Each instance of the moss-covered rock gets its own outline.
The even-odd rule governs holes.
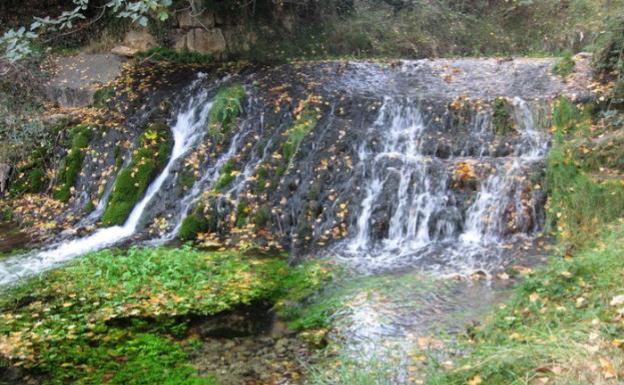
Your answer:
[[[214,137],[221,138],[231,130],[242,111],[242,103],[246,96],[245,88],[239,84],[235,84],[230,86],[220,89],[214,99],[213,105],[209,113],[209,134]]]
[[[283,157],[287,163],[289,163],[298,150],[300,143],[307,134],[313,130],[318,122],[317,112],[306,106],[301,112],[294,122],[293,126],[288,129],[286,133],[287,135],[287,140],[282,144],[281,151]]]
[[[567,54],[557,60],[552,69],[553,73],[562,77],[565,77],[571,74],[574,70],[575,66],[575,62],[572,57],[570,53],[565,53]]]
[[[139,138],[136,149],[133,153],[130,165],[119,173],[110,199],[102,218],[103,225],[120,225],[124,223],[135,205],[143,196],[147,188],[166,164],[172,145],[171,132],[166,124],[161,122],[151,124],[148,128]]]
[[[218,180],[217,178],[214,189],[219,192],[223,192],[230,184],[234,180],[236,176],[236,167],[234,161],[230,160],[222,167]]]
[[[183,241],[191,241],[197,239],[197,234],[207,231],[209,226],[208,221],[203,215],[199,214],[191,214],[184,219],[178,233],[178,238]]]
[[[45,191],[49,181],[46,171],[46,164],[49,157],[48,151],[44,148],[41,148],[34,151],[28,160],[19,164],[18,164],[14,179],[11,182],[9,190],[11,196],[15,197],[25,193],[41,193]]]
[[[513,107],[507,98],[499,97],[494,100],[493,106],[492,121],[494,128],[495,133],[502,136],[510,134],[515,131],[515,123],[513,117]]]
[[[71,144],[66,156],[62,161],[58,178],[59,184],[54,193],[54,198],[63,202],[69,201],[71,194],[71,188],[74,187],[81,170],[85,155],[84,150],[88,147],[92,132],[89,127],[80,125],[74,128],[71,135]]]

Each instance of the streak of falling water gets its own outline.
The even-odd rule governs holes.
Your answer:
[[[133,236],[138,228],[145,209],[170,175],[172,166],[190,150],[197,145],[203,135],[206,122],[212,103],[207,102],[207,92],[202,92],[190,99],[185,109],[180,112],[172,129],[174,145],[168,162],[160,174],[150,185],[141,201],[136,204],[123,226],[116,226],[100,229],[88,236],[63,242],[48,249],[25,256],[17,256],[0,262],[0,285],[13,283],[22,277],[29,276],[45,271],[58,265],[69,261],[76,257],[91,251],[95,251],[118,243]]]

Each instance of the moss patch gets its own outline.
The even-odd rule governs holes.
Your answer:
[[[43,148],[33,151],[28,160],[18,164],[16,175],[10,184],[9,189],[11,196],[15,197],[25,193],[39,193],[44,192],[49,181],[46,171],[46,161],[49,157],[47,150]]]
[[[89,127],[83,126],[77,126],[72,130],[70,147],[66,156],[61,163],[60,173],[58,177],[59,185],[54,192],[54,198],[63,202],[67,202],[71,197],[71,188],[74,187],[81,170],[85,155],[84,150],[88,147],[92,132]]]
[[[171,134],[166,124],[162,123],[153,123],[140,137],[137,144],[137,149],[133,152],[131,164],[121,171],[116,179],[112,194],[102,218],[103,225],[120,225],[124,223],[135,205],[143,196],[149,185],[166,164],[172,146],[171,139]]]
[[[300,296],[317,289],[327,271],[306,264],[291,270],[285,260],[275,258],[253,259],[231,252],[206,253],[189,249],[159,249],[133,249],[120,254],[108,250],[90,254],[70,266],[30,280],[19,286],[8,289],[0,298],[0,355],[11,363],[43,376],[45,384],[130,384],[205,385],[215,383],[211,378],[199,378],[195,370],[188,365],[188,359],[180,345],[187,332],[186,321],[193,317],[214,315],[241,305],[266,302],[275,303],[288,294]]]
[[[228,160],[221,170],[219,177],[215,183],[215,190],[219,192],[223,192],[231,183],[235,179],[237,174],[236,172],[236,168],[235,164],[233,160]]]
[[[308,106],[305,106],[296,119],[292,127],[289,128],[286,133],[288,139],[282,144],[281,151],[282,155],[288,164],[289,163],[298,150],[300,144],[305,136],[315,128],[318,121],[317,112]]]
[[[201,215],[197,214],[191,214],[184,219],[181,226],[178,234],[178,238],[183,241],[189,241],[197,239],[197,234],[204,232],[208,229],[208,222],[206,218]]]
[[[492,117],[492,121],[494,128],[495,133],[502,136],[507,135],[515,131],[515,123],[513,117],[513,107],[509,101],[509,100],[503,97],[499,97],[494,100]]]
[[[235,84],[219,90],[214,99],[213,104],[209,113],[209,134],[214,137],[221,138],[225,135],[230,132],[237,119],[242,112],[242,104],[246,96],[245,88],[239,84]]]
[[[575,67],[575,63],[570,53],[566,53],[563,57],[559,58],[552,68],[553,73],[562,77],[566,77],[573,72]]]

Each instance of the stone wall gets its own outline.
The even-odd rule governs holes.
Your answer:
[[[206,8],[201,0],[194,0],[188,8],[176,12],[172,23],[168,25],[167,39],[169,47],[179,51],[187,50],[213,56],[218,59],[223,59],[228,56],[243,52],[249,51],[258,40],[258,33],[269,36],[280,32],[293,33],[297,19],[294,14],[280,6],[275,6],[269,21],[261,22],[256,21],[252,27],[245,17],[231,13],[217,13],[213,10]],[[156,40],[147,29],[128,31],[122,44],[114,48],[112,52],[122,56],[133,56],[138,52],[157,46]]]

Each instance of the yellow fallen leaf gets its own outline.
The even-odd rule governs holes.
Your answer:
[[[482,383],[483,383],[483,381],[480,375],[477,375],[470,379],[467,384],[470,385],[478,385]]]

